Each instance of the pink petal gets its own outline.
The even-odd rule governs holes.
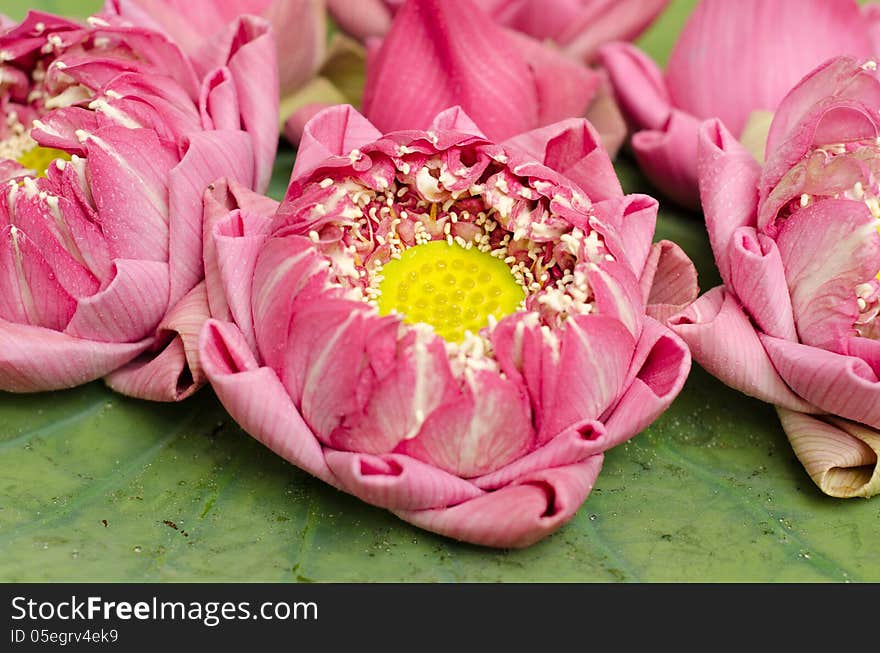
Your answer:
[[[132,343],[115,343],[99,342],[72,337],[58,331],[14,323],[0,319],[0,390],[12,392],[40,392],[75,387],[102,377],[135,357],[151,345],[151,340]]]
[[[169,279],[168,265],[161,262],[117,259],[114,263],[116,273],[109,285],[101,291],[78,302],[76,311],[64,331],[71,336],[105,342],[135,342],[150,336],[165,314],[168,307]]]
[[[525,547],[552,533],[570,520],[580,507],[591,490],[601,468],[603,459],[601,453],[580,463],[537,472],[518,480],[516,485],[510,485],[450,508],[418,511],[394,511],[399,517],[419,527],[459,540],[486,546],[513,548]]]
[[[733,8],[727,0],[708,0],[699,4],[691,14],[670,55],[665,75],[674,106],[702,119],[717,117],[735,134],[740,134],[750,113],[755,110],[774,110],[788,91],[809,71],[832,56],[846,54],[866,57],[872,53],[870,41],[855,2],[828,2],[824,0],[739,0]],[[744,48],[742,38],[748,33],[748,46]],[[780,29],[785,29],[786,39],[779,38]]]
[[[212,317],[225,320],[232,320],[239,326],[252,349],[256,352],[256,346],[251,305],[252,280],[258,254],[265,240],[264,232],[278,204],[275,200],[256,194],[233,180],[223,178],[218,180],[206,190],[204,201],[204,261],[208,303]]]
[[[428,128],[429,130],[442,131],[452,131],[475,135],[482,139],[487,138],[476,124],[461,107],[457,105],[442,111],[435,116]]]
[[[157,329],[159,338],[165,339],[170,338],[170,342],[157,354],[149,351],[136,360],[108,375],[105,380],[109,387],[122,394],[154,401],[180,401],[190,396],[204,384],[205,378],[200,364],[198,351],[199,335],[202,327],[209,317],[205,285],[203,281],[195,287],[170,311]]]
[[[99,214],[104,235],[111,245],[114,257],[166,262],[169,255],[168,179],[170,170],[178,163],[177,158],[167,145],[160,143],[152,130],[117,127],[103,127],[85,141],[90,188]]]
[[[851,130],[852,122],[844,122],[838,134],[834,133],[834,121],[824,120],[826,112],[836,106],[851,107],[861,104],[876,108],[880,103],[880,83],[873,73],[862,68],[862,60],[845,57],[838,57],[812,69],[787,93],[777,109],[767,139],[767,153],[776,153],[768,159],[762,185],[764,189],[772,188],[779,180],[812,146],[853,139],[855,135]],[[816,130],[823,124],[833,130],[819,135],[817,144]],[[841,48],[835,55],[846,54],[848,50]],[[868,56],[871,51],[866,51],[862,56]]]
[[[326,464],[322,448],[302,419],[275,373],[268,368],[260,367],[241,334],[234,325],[210,319],[204,326],[199,340],[199,355],[205,374],[221,402],[236,422],[247,432],[281,457],[320,479],[338,487],[338,482]]]
[[[600,48],[599,53],[599,60],[611,81],[619,106],[627,120],[635,130],[661,130],[669,120],[672,106],[661,71],[653,60],[636,47],[628,43],[611,43]]]
[[[308,239],[296,237],[270,239],[262,248],[254,271],[252,289],[253,295],[251,301],[258,351],[264,364],[279,372],[284,367],[290,326],[294,310],[294,300],[312,278],[326,273],[326,262],[316,251]]]
[[[622,197],[623,192],[609,156],[600,143],[600,136],[586,120],[567,119],[545,127],[541,127],[515,136],[505,141],[503,145],[518,149],[536,161],[540,162],[578,184],[593,201]]]
[[[762,335],[761,340],[769,356],[780,375],[791,388],[808,402],[826,412],[863,423],[880,429],[880,379],[867,363],[860,358],[838,354],[815,347]]]
[[[872,42],[872,51],[876,53],[880,51],[880,4],[872,2],[867,2],[861,6],[862,14],[863,18],[867,24],[869,37]]]
[[[383,132],[405,129],[425,129],[437,112],[459,104],[485,133],[494,140],[500,140],[537,126],[539,117],[538,93],[535,77],[518,48],[500,26],[496,25],[469,0],[412,0],[401,8],[379,50],[369,61],[362,105],[364,114]]]
[[[398,450],[461,477],[470,478],[486,474],[512,462],[525,453],[532,440],[531,417],[528,402],[522,395],[519,385],[507,380],[494,372],[477,372],[471,381],[462,387],[461,398],[438,407],[430,413],[415,438],[402,442]]]
[[[75,312],[76,300],[67,293],[56,277],[56,272],[50,267],[43,254],[23,231],[12,225],[0,229],[0,278],[3,290],[0,294],[0,319],[56,330],[63,330]],[[62,249],[54,243],[54,249]],[[48,254],[55,253],[49,249]]]
[[[327,6],[335,21],[342,30],[360,40],[364,40],[370,37],[380,37],[386,34],[390,27],[392,16],[390,10],[382,0],[327,0]]]
[[[609,447],[604,425],[596,421],[589,421],[582,424],[574,426],[562,432],[541,447],[497,470],[473,479],[474,485],[485,490],[494,490],[509,484],[517,479],[540,470],[574,464],[604,451]]]
[[[748,395],[769,403],[804,412],[812,412],[811,407],[788,387],[775,366],[753,326],[733,295],[723,287],[716,287],[706,293],[684,311],[669,318],[667,326],[687,343],[696,362],[727,385]]]
[[[790,340],[797,340],[791,300],[782,258],[776,242],[751,227],[741,227],[734,232],[729,250],[731,266],[730,274],[732,288],[760,330],[772,336]]]
[[[561,336],[558,372],[555,379],[544,378],[543,397],[543,420],[540,426],[539,443],[547,442],[559,433],[577,423],[598,418],[616,401],[624,387],[624,381],[635,347],[635,341],[630,332],[618,321],[602,315],[587,315],[570,318]]]
[[[231,47],[227,65],[234,79],[241,109],[241,121],[243,129],[251,136],[255,158],[254,181],[254,191],[264,192],[269,184],[278,144],[278,122],[279,88],[278,73],[275,64],[275,42],[268,25],[263,21],[250,16],[242,16],[233,27],[237,35],[237,47]]]
[[[602,223],[611,225],[613,229],[620,237],[617,239],[606,236],[606,245],[611,253],[616,259],[628,262],[631,269],[637,273],[643,270],[650,252],[654,235],[659,205],[656,199],[647,195],[631,194],[593,204],[596,214]]]
[[[734,233],[740,226],[756,226],[757,214],[757,183],[762,170],[756,161],[718,120],[704,122],[699,129],[699,185],[708,234],[717,267],[722,279],[728,284],[730,280],[730,244]]]
[[[589,0],[576,3],[582,10],[564,23],[562,31],[557,34],[554,40],[563,45],[566,52],[585,61],[593,61],[599,48],[603,43],[619,40],[629,41],[641,34],[668,5],[669,0]],[[543,2],[529,2],[530,6],[534,7],[533,14],[545,16],[554,13],[546,10]]]
[[[695,301],[699,294],[696,268],[693,263],[678,245],[670,241],[662,240],[653,245],[640,279],[640,285],[648,314],[662,323],[669,316],[684,309],[688,305]]]
[[[668,408],[681,391],[691,369],[691,355],[685,343],[671,331],[651,318],[646,318],[644,331],[638,343],[628,375],[629,383],[620,400],[604,419],[606,424],[606,447],[610,448],[623,442],[644,430]]]
[[[590,104],[597,94],[603,79],[601,75],[581,63],[540,41],[515,31],[506,30],[506,36],[524,59],[531,70],[537,88],[538,116],[536,125],[552,124],[567,118],[584,116]]]
[[[869,497],[880,492],[880,467],[877,463],[880,452],[880,433],[857,424],[832,418],[823,419],[797,412],[778,409],[780,420],[795,453],[817,486],[826,494],[836,497],[847,498],[860,496]]]
[[[336,105],[318,113],[305,125],[291,176],[292,180],[306,177],[332,156],[348,155],[351,151],[381,138],[382,134],[365,118],[352,107],[348,105]]]
[[[461,503],[482,495],[482,491],[469,482],[449,473],[405,455],[397,454],[376,455],[327,450],[326,459],[328,465],[344,490],[371,504],[394,510],[420,510],[434,508],[443,508]]]
[[[842,341],[855,333],[853,325],[859,314],[855,287],[875,276],[880,268],[880,238],[875,221],[864,202],[848,200],[822,200],[795,212],[785,221],[777,238],[777,243],[789,289],[794,317],[800,339],[805,344],[840,350]]]
[[[190,134],[183,158],[170,174],[169,190],[170,194],[170,265],[172,270],[170,303],[174,304],[204,277],[202,231],[203,195],[208,184],[221,177],[234,179],[244,186],[252,187],[254,183],[252,162],[253,154],[248,137],[242,132],[211,131]]]
[[[699,122],[692,116],[674,109],[671,113],[668,121],[661,130],[640,131],[634,134],[631,142],[634,154],[642,171],[651,183],[676,202],[688,208],[699,209],[700,203],[698,186],[697,153],[697,133]]]
[[[325,42],[327,38],[327,29],[324,4],[323,0],[277,0],[271,2],[264,14],[272,26],[275,35],[279,73],[279,83],[282,96],[296,89],[308,81],[320,67],[325,57]],[[287,39],[283,36],[290,33],[296,33],[296,39]]]

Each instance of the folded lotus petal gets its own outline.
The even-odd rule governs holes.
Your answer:
[[[214,130],[210,132],[193,133],[189,138],[184,156],[171,173],[169,183],[171,225],[170,223],[170,263],[172,270],[170,304],[175,303],[205,276],[202,260],[202,196],[207,185],[220,177],[227,175],[250,187],[254,185],[251,142],[246,133]]]
[[[374,455],[327,449],[326,454],[327,464],[338,480],[342,488],[369,503],[392,510],[421,510],[456,505],[483,495],[482,491],[466,480],[406,455],[396,454]]]
[[[485,135],[475,123],[460,106],[456,105],[438,113],[429,126],[428,130],[451,131],[474,135],[482,139],[486,139]]]
[[[251,282],[256,261],[256,251],[265,240],[263,233],[277,207],[277,202],[269,198],[256,194],[233,180],[223,178],[216,181],[205,190],[203,230],[205,277],[211,316],[228,321],[234,316],[235,321],[254,350],[256,346],[251,309]]]
[[[107,126],[88,136],[85,143],[90,180],[90,188],[97,210],[101,214],[103,231],[111,246],[114,257],[158,261],[167,261],[169,256],[168,173],[177,163],[177,158],[168,145],[160,143],[152,130]],[[126,188],[126,193],[120,193],[119,188]]]
[[[366,319],[365,323],[372,331],[361,334],[368,355],[361,355],[357,362],[362,367],[369,360],[370,370],[364,370],[358,381],[374,385],[367,398],[361,393],[348,392],[345,403],[354,404],[359,400],[368,404],[361,409],[364,418],[357,421],[351,417],[351,426],[342,423],[332,435],[331,446],[367,452],[382,452],[394,449],[423,460],[431,456],[426,446],[408,448],[409,441],[432,429],[442,430],[446,423],[433,414],[442,407],[456,405],[466,412],[468,406],[456,396],[457,381],[452,377],[444,347],[441,342],[410,334],[402,342],[397,342],[396,326],[392,321],[378,322]],[[455,425],[447,431],[455,438],[453,431]],[[352,333],[359,329],[355,326],[351,326]],[[334,395],[338,403],[341,395]],[[446,471],[453,471],[449,464]],[[355,412],[352,408],[348,408],[349,413]]]
[[[584,116],[589,106],[598,93],[603,79],[599,73],[540,41],[513,30],[505,30],[506,36],[526,62],[532,73],[537,91],[538,125],[550,124],[572,117]]]
[[[362,104],[364,115],[382,131],[425,128],[439,111],[459,104],[491,139],[501,140],[538,125],[539,113],[537,79],[517,47],[500,26],[496,25],[470,1],[413,0],[402,6],[376,55],[368,60],[367,77]]]
[[[749,114],[756,109],[773,110],[802,76],[830,57],[843,54],[865,57],[873,53],[856,2],[827,2],[823,0],[779,0],[770,3],[759,0],[742,0],[733,8],[724,0],[708,0],[699,4],[690,15],[669,57],[666,75],[667,85],[675,106],[695,116],[703,118],[717,117],[735,134],[741,133]],[[749,47],[719,47],[719,44],[738,44],[743,34],[748,34]],[[792,38],[779,39],[781,25]]]
[[[522,457],[531,444],[533,434],[530,425],[530,406],[519,385],[493,372],[478,372],[473,376],[473,380],[463,388],[461,398],[435,408],[421,426],[416,437],[402,442],[398,450],[464,478],[480,476]]]
[[[672,110],[672,106],[662,73],[655,62],[638,48],[628,43],[610,43],[600,47],[598,57],[612,84],[618,104],[627,120],[635,130],[661,130],[667,125]]]
[[[853,124],[850,120],[842,125],[843,129],[835,129],[834,121],[825,120],[828,110],[840,104],[845,108],[855,108],[859,105],[876,106],[880,99],[880,83],[870,71],[862,67],[862,56],[870,56],[867,50],[858,60],[850,57],[838,57],[818,66],[791,88],[777,109],[767,137],[767,151],[775,154],[768,159],[762,182],[762,191],[776,185],[783,175],[813,146],[853,139],[857,135],[847,132]],[[822,124],[826,133],[817,136],[816,132]],[[849,53],[846,49],[834,54]]]
[[[344,155],[381,137],[381,133],[367,120],[351,106],[344,105],[331,107],[320,112],[305,126],[291,176],[292,179],[305,177],[331,157]]]
[[[598,134],[588,121],[576,119],[569,119],[519,134],[505,141],[504,144],[521,151],[580,185],[593,201],[623,197],[623,192],[608,154],[603,148]]]
[[[863,337],[852,337],[848,341],[843,353],[851,356],[855,356],[865,361],[880,378],[880,340],[876,340]]]
[[[0,318],[25,324],[59,330],[64,328],[76,310],[76,299],[67,292],[56,277],[56,273],[45,259],[43,254],[27,236],[13,224],[0,229],[0,275],[3,291],[0,295]]]
[[[229,130],[240,129],[241,123],[241,117],[239,111],[239,104],[235,82],[230,71],[226,67],[216,69],[203,81],[199,100],[200,118],[205,129],[214,129]]]
[[[798,391],[793,392],[786,384],[764,347],[764,342],[759,336],[740,306],[735,296],[723,287],[716,287],[703,295],[693,304],[680,313],[669,318],[667,323],[670,329],[686,342],[696,362],[727,385],[748,395],[769,403],[804,412],[814,412]]]
[[[510,485],[450,508],[414,511],[396,510],[395,514],[412,524],[458,540],[489,546],[508,548],[526,547],[551,533],[570,520],[591,491],[602,465],[603,456],[598,454],[582,462],[530,474]]]
[[[612,255],[619,260],[628,261],[632,270],[638,273],[644,269],[652,246],[659,204],[656,199],[647,195],[631,194],[618,198],[596,203],[593,208],[602,223],[613,225],[620,235],[619,240],[608,239],[606,243]]]
[[[347,33],[361,40],[365,40],[369,37],[381,37],[387,33],[391,24],[392,14],[390,10],[382,0],[326,0],[328,8],[338,26]]]
[[[673,314],[680,311],[697,299],[699,292],[696,267],[678,245],[668,240],[661,240],[652,246],[639,283],[648,315],[662,323]]]
[[[577,423],[598,418],[610,407],[623,390],[626,374],[635,349],[635,341],[631,333],[617,320],[600,315],[586,315],[570,318],[561,337],[557,381],[552,388],[548,384],[543,387],[543,419],[538,437],[539,443],[545,443],[564,430]]]
[[[280,456],[316,477],[338,487],[339,483],[326,464],[322,448],[303,420],[277,376],[271,369],[259,366],[242,335],[233,324],[210,320],[203,325],[199,343],[199,356],[205,373],[220,400],[236,422],[250,434]]]
[[[817,486],[827,495],[843,498],[872,496],[880,492],[880,467],[877,463],[880,452],[880,434],[876,431],[854,423],[832,418],[813,416],[778,408],[780,420],[795,453]]]
[[[594,303],[601,315],[614,318],[629,331],[635,341],[639,338],[642,326],[641,317],[644,313],[644,306],[639,285],[630,268],[615,261],[605,261],[587,274],[594,293]]]
[[[853,326],[860,312],[853,288],[874,276],[880,266],[880,238],[875,220],[863,202],[846,200],[823,200],[797,211],[785,221],[776,239],[791,296],[791,302],[800,341],[806,344],[840,351],[842,341],[855,334]]]
[[[55,330],[0,320],[0,390],[21,393],[63,389],[77,386],[98,379],[134,358],[151,345],[152,339],[131,343],[119,343],[99,342],[73,337]]]
[[[632,379],[619,402],[602,418],[606,426],[606,446],[611,448],[633,437],[645,429],[667,409],[683,387],[691,368],[691,354],[686,344],[669,329],[650,318],[646,318],[644,330],[638,343],[628,375]]]
[[[167,264],[153,261],[117,259],[114,263],[116,273],[109,285],[103,290],[79,301],[74,314],[64,330],[67,334],[75,337],[107,342],[135,342],[150,336],[165,314],[168,305],[169,279],[170,274]]]
[[[865,424],[880,429],[880,379],[867,363],[860,358],[838,354],[820,348],[761,335],[762,343],[779,374],[792,389],[796,393],[806,401],[823,411]]]
[[[664,193],[678,203],[686,207],[696,209],[700,208],[700,198],[698,193],[697,170],[698,155],[697,153],[699,120],[674,108],[662,130],[639,131],[633,135],[631,142],[634,154],[642,171],[649,180]]]
[[[741,227],[734,232],[729,250],[731,266],[730,277],[732,288],[747,312],[763,332],[775,337],[796,341],[798,336],[792,313],[792,303],[786,278],[786,272],[779,249],[775,241],[758,232],[752,227]]]
[[[517,479],[540,470],[575,464],[608,449],[605,428],[600,421],[591,420],[563,431],[541,447],[501,468],[470,480],[474,485],[484,490],[494,490],[509,484]]]
[[[109,374],[105,379],[108,386],[119,393],[154,401],[180,401],[191,395],[204,384],[205,378],[199,359],[198,344],[202,325],[210,318],[205,283],[201,282],[195,287],[171,309],[157,329],[157,343],[171,338],[159,353],[147,352],[138,359]]]
[[[318,276],[326,267],[321,259],[312,249],[306,239],[298,238],[270,239],[262,250],[254,272],[251,302],[258,350],[264,364],[276,370],[281,370],[285,364],[285,352],[294,309],[293,300],[306,286],[312,277]]]
[[[278,127],[279,85],[277,68],[266,63],[274,60],[275,43],[269,27],[263,20],[250,16],[242,16],[230,28],[230,34],[235,34],[234,47],[230,43],[230,52],[227,65],[235,81],[241,112],[241,125],[251,137],[255,154],[254,191],[264,192],[268,186],[278,145]]]
[[[699,186],[709,239],[719,273],[726,284],[730,282],[730,245],[734,232],[741,226],[755,226],[757,217],[757,186],[761,171],[759,164],[718,120],[711,120],[702,124],[699,130]]]

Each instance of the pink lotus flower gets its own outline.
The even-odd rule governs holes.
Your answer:
[[[123,393],[158,400],[177,400],[191,393],[203,382],[194,341],[208,310],[203,276],[201,226],[204,187],[220,176],[234,177],[243,185],[262,190],[268,182],[277,142],[277,122],[271,111],[277,98],[271,81],[265,86],[252,81],[255,69],[272,78],[274,47],[263,22],[243,20],[239,37],[226,53],[225,64],[200,79],[187,58],[162,35],[143,29],[115,25],[95,16],[87,27],[47,14],[32,12],[18,25],[0,35],[1,101],[6,119],[0,127],[0,181],[6,182],[0,205],[0,391],[29,392],[72,387],[104,376],[111,387]]]
[[[476,4],[497,23],[541,41],[551,41],[567,54],[587,62],[592,61],[600,44],[615,40],[632,40],[642,33],[668,4],[667,0],[475,0]],[[403,0],[328,0],[328,6],[334,18],[341,28],[356,37],[364,40],[385,35],[389,30],[394,14],[404,4]]]
[[[703,119],[718,118],[761,159],[766,129],[773,112],[789,89],[818,64],[836,55],[869,56],[875,51],[870,37],[877,14],[866,8],[862,12],[854,0],[702,0],[691,14],[669,58],[665,73],[647,56],[629,43],[612,43],[601,48],[599,58],[610,77],[620,107],[635,133],[630,141],[637,161],[650,181],[673,200],[691,208],[700,208],[697,175],[697,129]]]
[[[280,206],[231,184],[217,187],[206,209],[206,278],[213,319],[202,330],[200,351],[207,376],[228,412],[252,435],[303,470],[421,527],[461,540],[499,547],[525,547],[571,519],[592,488],[606,450],[643,430],[677,395],[689,370],[690,356],[680,340],[647,313],[661,318],[696,298],[696,271],[681,250],[670,242],[651,244],[658,203],[647,195],[623,195],[609,158],[586,120],[568,120],[494,145],[458,107],[440,113],[428,130],[382,133],[350,107],[340,106],[321,111],[307,126],[286,197]]]
[[[571,117],[589,117],[602,135],[603,143],[613,156],[625,136],[625,127],[602,74],[536,40],[498,25],[471,0],[412,0],[401,6],[385,39],[368,52],[367,75],[362,104],[364,115],[381,130],[425,129],[437,113],[452,106],[461,106],[484,133],[494,140],[500,140]]]
[[[780,105],[769,132],[766,163],[762,168],[718,120],[708,121],[700,128],[700,188],[711,244],[724,285],[709,291],[690,307],[669,319],[671,327],[688,343],[696,361],[733,388],[775,405],[794,451],[820,489],[833,497],[869,496],[880,491],[877,455],[880,450],[880,248],[880,86],[873,61],[861,66],[856,59],[840,57],[823,64],[792,89]]]

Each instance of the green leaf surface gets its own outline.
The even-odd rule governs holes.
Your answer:
[[[180,405],[158,405],[122,397],[97,383],[63,392],[24,395],[0,394],[0,581],[30,581],[469,581],[726,582],[879,581],[880,500],[838,500],[821,495],[795,458],[771,407],[734,392],[697,367],[669,411],[633,440],[610,451],[593,492],[570,524],[526,550],[500,551],[462,544],[409,526],[391,514],[331,488],[275,456],[236,426],[208,387]],[[656,237],[674,239],[695,259],[704,291],[719,282],[701,218],[663,203]],[[289,178],[294,153],[281,149],[270,193],[280,199]],[[625,156],[617,166],[627,192],[653,192]],[[678,12],[664,24],[680,24],[684,13]],[[670,13],[693,3],[672,1]],[[675,30],[666,33],[665,52]]]

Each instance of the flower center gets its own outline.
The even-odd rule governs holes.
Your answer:
[[[504,261],[478,249],[467,249],[444,239],[421,244],[406,250],[399,257],[390,260],[382,267],[378,301],[380,314],[388,314],[394,311],[404,315],[404,322],[430,324],[439,335],[449,342],[463,342],[468,331],[474,334],[487,325],[491,316],[498,320],[516,311],[525,299],[525,292]]]
[[[41,177],[45,176],[48,168],[56,159],[70,160],[70,156],[66,151],[40,146],[34,146],[21,154],[16,160],[23,166],[33,171],[36,176]]]

